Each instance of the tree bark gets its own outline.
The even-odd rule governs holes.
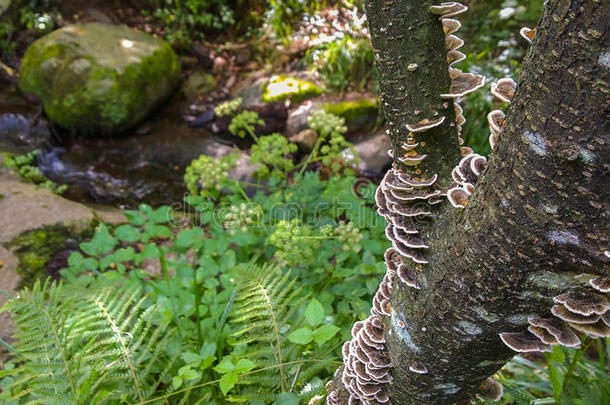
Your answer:
[[[392,363],[392,381],[385,388],[393,404],[448,404],[473,395],[484,380],[502,366],[514,353],[499,339],[499,333],[526,331],[530,315],[549,316],[554,296],[585,283],[593,275],[610,276],[610,29],[607,24],[610,2],[597,0],[548,0],[524,67],[498,144],[465,209],[454,209],[446,202],[436,206],[433,221],[419,224],[428,248],[426,254],[427,264],[409,267],[418,268],[420,290],[395,282],[391,298],[391,316],[384,317],[386,348]],[[452,108],[444,108],[439,95],[449,88],[442,29],[438,17],[429,13],[430,0],[366,0],[366,7],[383,99],[395,156],[407,133],[403,126],[438,112],[446,117],[444,124],[419,136],[429,157],[418,167],[400,167],[404,172],[439,173],[439,189],[451,183],[450,171],[460,158]],[[331,387],[339,392],[340,403],[347,403],[347,394],[341,383],[341,369]],[[416,363],[426,366],[426,374],[413,373],[408,367]],[[414,73],[406,70],[410,62],[419,64]]]

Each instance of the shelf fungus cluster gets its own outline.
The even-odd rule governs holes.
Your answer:
[[[470,73],[464,73],[460,70],[452,66],[465,59],[466,55],[458,50],[464,45],[464,41],[455,34],[462,25],[457,19],[450,18],[466,11],[469,7],[457,2],[446,2],[435,6],[430,6],[430,11],[434,14],[438,15],[441,20],[445,37],[445,43],[447,52],[446,56],[449,69],[449,74],[451,81],[450,87],[448,93],[440,94],[441,98],[452,100],[456,119],[455,125],[457,130],[460,145],[462,145],[461,130],[466,120],[463,114],[463,110],[460,105],[461,97],[478,89],[485,84],[485,77],[483,76]],[[449,102],[447,102],[445,107],[449,107]]]
[[[390,316],[390,298],[394,285],[396,274],[395,270],[388,270],[374,297],[370,316],[362,321],[357,321],[352,328],[352,339],[344,343],[342,350],[344,364],[342,376],[342,382],[349,395],[348,404],[389,404],[390,400],[385,390],[385,385],[393,380],[390,374],[391,361],[386,351],[385,344],[384,328],[382,316]],[[327,396],[326,405],[334,405],[339,403],[339,397],[336,391],[331,391]]]
[[[499,80],[491,86],[491,94],[499,100],[506,103],[510,103],[515,93],[517,85],[515,81],[512,78],[508,77]],[[490,131],[489,141],[492,151],[496,147],[499,135],[504,125],[505,119],[505,113],[501,110],[493,110],[487,115]]]
[[[501,340],[512,349],[518,352],[551,351],[551,345],[562,345],[572,347],[578,347],[581,343],[579,336],[583,334],[593,338],[610,337],[610,300],[608,294],[610,290],[610,278],[606,277],[592,278],[587,286],[583,286],[571,289],[553,298],[555,305],[550,309],[551,314],[547,317],[533,316],[528,317],[529,324],[527,332],[517,333],[500,333]]]
[[[458,208],[465,208],[468,202],[468,199],[474,190],[476,182],[487,166],[487,159],[483,156],[473,153],[469,153],[461,159],[457,166],[453,169],[452,174],[454,182],[447,192],[447,197],[452,206]]]

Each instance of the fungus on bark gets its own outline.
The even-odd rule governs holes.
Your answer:
[[[565,306],[561,305],[554,305],[551,309],[551,313],[558,318],[567,322],[571,324],[587,324],[596,323],[600,319],[599,315],[595,314],[587,316],[575,313],[568,310]]]
[[[504,332],[499,334],[502,341],[513,350],[519,352],[551,352],[551,346],[543,343],[535,336],[528,333],[516,333]]]
[[[460,148],[460,153],[462,157],[468,156],[469,155],[473,153],[473,149],[467,146],[463,146],[461,147]]]
[[[416,153],[411,153],[413,154],[407,154],[401,157],[398,157],[398,160],[402,163],[408,166],[413,166],[417,165],[423,161],[427,156],[426,154],[420,155]]]
[[[468,197],[472,194],[464,188],[458,185],[458,187],[454,187],[448,190],[447,197],[452,206],[456,208],[465,208],[468,203]]]
[[[503,389],[502,385],[491,377],[488,377],[479,387],[479,394],[494,401],[499,401],[503,395]]]
[[[443,2],[442,4],[430,6],[429,9],[432,14],[438,15],[442,17],[452,17],[457,15],[463,13],[468,10],[467,6],[458,2]]]
[[[445,37],[445,44],[447,51],[449,51],[456,50],[460,48],[464,45],[464,41],[456,35],[450,34]]]
[[[589,280],[589,284],[595,289],[603,293],[609,293],[610,291],[610,278],[609,278],[599,277],[601,278],[597,278]]]
[[[570,311],[578,314],[587,316],[595,314],[601,315],[610,309],[610,303],[607,297],[603,295],[595,293],[591,291],[582,289],[565,292],[553,298],[555,303],[562,304]]]
[[[427,130],[440,125],[444,122],[445,118],[444,115],[440,117],[432,120],[428,119],[424,119],[417,123],[412,125],[408,124],[406,126],[407,130],[411,132],[423,132]]]
[[[491,85],[491,92],[495,97],[504,102],[510,103],[515,93],[517,85],[515,81],[512,78],[508,77],[506,78],[498,79],[497,83]]]
[[[443,26],[443,30],[445,34],[445,35],[449,35],[457,31],[461,28],[462,25],[460,21],[456,19],[448,18],[443,18],[441,21]]]
[[[557,318],[544,318],[536,316],[530,316],[528,319],[529,324],[535,327],[541,328],[548,332],[557,342],[563,345],[571,347],[576,347],[580,346],[580,340],[576,334],[571,330],[569,326]]]
[[[497,135],[501,132],[505,121],[505,115],[503,111],[499,110],[494,110],[487,114],[487,118],[489,125],[491,133]]]
[[[520,35],[530,43],[532,42],[534,37],[536,33],[536,28],[531,29],[527,27],[522,27],[520,30]]]
[[[570,326],[576,330],[589,336],[593,338],[610,337],[610,327],[607,323],[600,319],[598,322],[591,324],[570,324]]]
[[[405,264],[402,264],[398,267],[397,272],[398,278],[404,283],[409,286],[417,289],[421,289],[416,272],[408,268]]]
[[[449,93],[441,94],[440,96],[441,98],[452,99],[461,97],[478,89],[482,87],[485,83],[485,77],[481,75],[478,75],[470,73],[459,73],[456,77],[452,79],[449,91]]]
[[[411,364],[409,368],[410,371],[419,374],[427,374],[428,372],[428,370],[426,366],[418,362],[414,362],[416,363]]]

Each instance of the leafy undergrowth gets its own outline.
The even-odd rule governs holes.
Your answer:
[[[116,397],[105,392],[123,393],[122,399],[130,403],[261,403],[297,404],[323,392],[323,386],[341,363],[341,344],[350,337],[350,327],[354,320],[366,318],[380,275],[384,273],[383,253],[390,243],[384,237],[385,222],[377,215],[373,197],[374,187],[354,177],[355,152],[343,137],[345,127],[342,119],[323,112],[315,113],[309,125],[320,136],[313,150],[298,163],[291,159],[296,147],[280,135],[255,136],[252,125],[260,118],[240,113],[237,102],[225,113],[234,115],[232,130],[237,134],[254,138],[251,159],[257,166],[258,183],[246,184],[229,179],[227,173],[236,163],[233,155],[218,159],[202,156],[187,171],[186,182],[191,192],[182,208],[165,206],[154,209],[146,204],[125,213],[128,223],[112,228],[100,223],[92,239],[85,242],[68,259],[68,268],[62,271],[63,288],[52,285],[49,291],[64,290],[63,298],[43,304],[48,287],[24,293],[7,307],[17,314],[21,329],[15,346],[16,356],[3,373],[1,399],[10,404],[27,400],[47,402],[49,385],[57,376],[57,397],[76,403],[101,403]],[[117,294],[134,294],[141,298],[136,308],[127,307],[117,317],[145,310],[149,325],[168,328],[154,355],[162,365],[132,372],[116,368],[130,357],[115,351],[79,355],[76,348],[110,344],[108,337],[116,327],[94,317],[100,315],[84,304],[100,291],[112,292],[94,302],[111,306]],[[121,349],[127,352],[141,338],[139,330],[119,327],[115,334],[126,338]],[[52,322],[35,328],[30,318],[32,311],[52,314]],[[29,344],[38,334],[43,341],[54,338],[53,349]],[[66,330],[83,319],[95,326],[87,333],[82,329]],[[72,369],[88,384],[72,384],[65,380]],[[34,379],[26,377],[38,359],[42,362]],[[145,387],[134,394],[135,381]],[[37,302],[37,307],[28,306],[29,301]]]
[[[599,338],[595,340],[583,338],[583,347],[578,349],[555,346],[552,353],[545,353],[544,358],[536,362],[532,361],[520,356],[516,356],[499,371],[495,377],[503,385],[504,395],[499,402],[484,401],[478,401],[477,404],[508,404],[531,405],[553,404],[568,405],[605,405],[610,404],[610,377],[608,373],[610,366],[610,339]]]

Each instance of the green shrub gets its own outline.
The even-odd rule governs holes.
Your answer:
[[[186,49],[190,48],[193,40],[204,38],[206,31],[223,29],[234,24],[233,2],[227,2],[223,0],[148,0],[156,6],[153,15],[163,26],[166,32],[166,39],[175,46]]]
[[[336,91],[343,92],[349,89],[360,91],[367,89],[377,90],[376,73],[372,48],[369,40],[364,38],[355,38],[348,35],[307,52],[305,63],[318,71],[322,80],[327,87]]]

